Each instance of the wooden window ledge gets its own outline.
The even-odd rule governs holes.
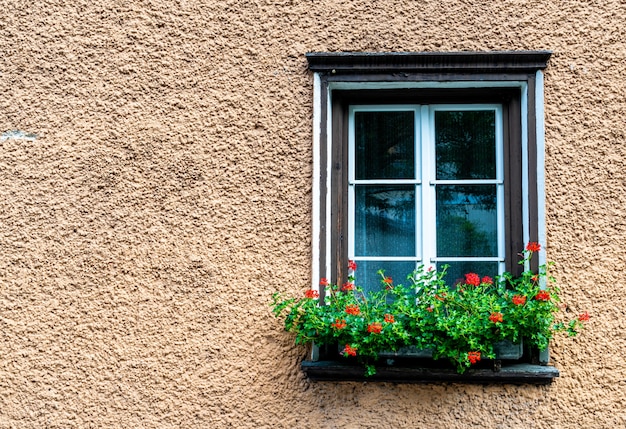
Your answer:
[[[307,361],[302,362],[301,367],[309,379],[315,381],[328,381],[345,382],[349,381],[372,382],[417,383],[438,383],[445,382],[479,384],[534,384],[538,385],[549,384],[560,374],[556,367],[523,363],[509,364],[504,364],[496,370],[492,368],[476,368],[468,369],[464,374],[459,374],[452,368],[441,368],[409,366],[405,367],[395,366],[376,366],[376,375],[365,377],[363,366],[335,361]]]

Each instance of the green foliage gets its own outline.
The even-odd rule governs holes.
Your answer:
[[[322,279],[321,285],[326,286],[324,304],[320,306],[318,292],[309,290],[302,299],[282,298],[278,293],[273,296],[273,312],[278,317],[284,314],[285,329],[295,334],[296,344],[315,343],[319,345],[339,343],[344,348],[342,353],[345,357],[354,356],[365,365],[366,376],[376,374],[374,365],[380,352],[396,351],[407,346],[433,350],[433,359],[447,359],[453,362],[460,374],[482,358],[495,359],[494,344],[506,340],[516,343],[523,339],[525,343],[543,350],[556,332],[563,331],[573,337],[589,317],[586,313],[567,323],[555,323],[559,300],[555,279],[548,272],[550,264],[539,267],[538,273],[526,271],[518,278],[506,273],[494,280],[488,277],[481,278],[475,273],[466,273],[464,282],[450,286],[443,280],[446,268],[440,271],[419,269],[407,276],[407,285],[396,284],[380,270],[382,289],[367,294],[355,284],[354,271],[350,271],[349,281],[341,287]],[[526,250],[520,263],[524,264],[531,260],[533,250]],[[527,247],[538,251],[537,243],[530,243],[537,247]],[[352,269],[357,266],[351,262]]]

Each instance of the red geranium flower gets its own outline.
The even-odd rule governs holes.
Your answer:
[[[589,316],[588,312],[584,312],[586,313],[583,313],[578,316],[578,320],[582,322],[585,322],[590,320],[590,314]]]
[[[347,314],[356,315],[360,314],[360,308],[356,305],[348,305],[345,310]]]
[[[427,311],[432,313],[434,310],[432,306],[431,306],[427,308]]]
[[[354,290],[354,284],[350,282],[345,282],[342,286],[341,290],[344,291],[350,291]]]
[[[383,280],[383,281],[386,285],[386,289],[389,290],[393,287],[392,286],[393,281],[391,277],[385,277]]]
[[[381,333],[382,329],[383,328],[381,323],[379,322],[376,322],[369,324],[367,329],[368,333],[379,334]]]
[[[355,271],[357,268],[357,264],[352,260],[351,259],[348,263],[348,266],[349,270]]]
[[[326,286],[330,283],[329,282],[327,278],[321,278],[320,281],[320,285],[325,286]]]
[[[384,318],[386,323],[394,323],[395,321],[394,316],[391,314],[385,314]]]
[[[526,247],[526,250],[532,252],[536,252],[540,251],[541,247],[539,243],[535,242],[529,242]]]
[[[544,290],[540,290],[535,297],[535,300],[540,301],[549,301],[551,297],[550,296],[549,292],[548,292]]]
[[[512,300],[513,304],[518,305],[524,305],[526,302],[526,297],[521,295],[514,295],[512,298]]]
[[[503,317],[502,313],[498,312],[494,312],[489,316],[489,320],[494,323],[499,323],[503,322]]]
[[[472,352],[468,352],[468,358],[471,364],[474,364],[480,361],[481,359],[481,352],[479,351],[474,351]]]
[[[352,348],[350,345],[346,344],[344,350],[341,352],[343,353],[345,357],[350,356],[355,356],[357,355],[357,351],[356,348]]]
[[[473,273],[467,273],[469,274],[465,274],[465,283],[468,285],[479,286],[480,282],[480,278],[477,274]]]
[[[310,289],[305,292],[305,297],[308,298],[312,299],[320,297],[319,296],[319,292],[315,290],[311,289]]]
[[[345,319],[341,319],[337,318],[335,322],[331,324],[331,327],[338,330],[344,329],[347,325]]]
[[[537,282],[539,280],[539,276],[540,275],[536,274],[532,276],[531,279],[532,281]]]
[[[481,280],[481,284],[491,285],[493,284],[493,280],[492,278],[488,276],[484,276]]]

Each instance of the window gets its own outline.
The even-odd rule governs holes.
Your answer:
[[[469,271],[491,276],[506,271],[519,274],[518,254],[529,240],[545,243],[543,179],[543,72],[552,53],[544,51],[514,52],[398,53],[307,53],[309,68],[314,73],[313,260],[312,287],[317,289],[321,276],[341,285],[348,278],[347,265],[349,258],[358,261],[357,283],[367,289],[380,285],[375,272],[381,267],[399,283],[416,267],[449,265],[447,281],[451,283]],[[519,364],[496,371],[476,372],[471,376],[460,376],[435,367],[382,371],[379,380],[402,381],[463,381],[471,378],[478,381],[548,383],[559,373],[549,366]],[[316,361],[315,350],[313,362],[303,362],[303,368],[311,379],[360,379],[360,374],[333,361]],[[543,264],[546,256],[542,251],[532,263]],[[547,363],[547,352],[542,352],[537,361]],[[524,355],[526,363],[538,357]]]
[[[469,270],[492,276],[505,271],[518,272],[517,255],[528,240],[544,242],[542,154],[543,137],[542,70],[547,64],[550,52],[491,52],[487,53],[408,53],[386,54],[326,53],[307,54],[310,69],[315,72],[315,139],[314,234],[314,279],[326,277],[340,284],[347,279],[346,262],[353,258],[359,265],[357,283],[366,288],[379,286],[376,271],[380,268],[399,282],[419,265],[438,267],[449,265],[447,280],[451,283]]]
[[[503,124],[501,104],[364,105],[351,104],[348,108],[348,258],[360,264],[359,279],[366,288],[378,284],[377,269],[382,268],[399,282],[420,265],[433,266],[449,265],[447,279],[452,283],[473,271],[492,276],[504,272],[504,219]]]

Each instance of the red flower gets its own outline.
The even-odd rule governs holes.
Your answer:
[[[326,286],[330,283],[329,282],[327,278],[321,278],[320,281],[320,285],[325,286]]]
[[[551,297],[550,296],[549,292],[548,292],[544,290],[540,290],[535,297],[535,300],[540,301],[549,301]]]
[[[535,242],[529,242],[526,247],[526,250],[532,252],[536,252],[540,251],[541,247],[539,243]]]
[[[352,348],[350,345],[346,344],[344,350],[341,352],[343,353],[345,357],[351,356],[355,356],[357,355],[357,351],[356,348]]]
[[[354,290],[354,284],[350,282],[347,282],[343,284],[341,290],[344,291],[350,291]]]
[[[351,259],[348,263],[348,266],[349,270],[355,271],[357,268],[357,264],[352,260]]]
[[[536,274],[532,276],[531,279],[532,281],[537,282],[539,280],[539,276],[540,275]]]
[[[335,322],[331,324],[331,327],[338,330],[344,329],[347,325],[346,326],[346,321],[343,319],[341,319],[337,318]]]
[[[384,285],[385,283],[385,288],[386,290],[390,290],[393,289],[393,279],[390,277],[385,277],[383,280]]]
[[[489,316],[489,320],[494,323],[499,323],[503,322],[503,317],[502,313],[498,312],[494,312]]]
[[[582,322],[585,322],[590,320],[590,314],[589,316],[588,312],[584,312],[586,313],[583,313],[578,316],[578,320]]]
[[[427,311],[432,313],[434,310],[432,306],[431,306],[427,308]]]
[[[492,278],[488,276],[484,276],[481,280],[481,284],[491,285],[493,284],[493,280]]]
[[[471,364],[474,364],[480,361],[481,359],[481,352],[479,351],[475,351],[473,352],[468,352],[468,358]]]
[[[311,289],[310,289],[305,292],[305,297],[308,298],[312,299],[320,297],[319,296],[319,292],[315,290]]]
[[[369,324],[367,329],[368,333],[379,334],[381,333],[382,329],[383,328],[381,323],[379,322],[376,322]]]
[[[512,298],[512,300],[513,304],[518,305],[524,305],[526,302],[526,296],[518,295],[514,295]]]
[[[480,278],[477,274],[473,273],[467,273],[469,274],[465,274],[465,283],[468,285],[479,286],[480,282]]]
[[[395,321],[394,316],[391,314],[385,314],[384,318],[386,323],[394,323]]]
[[[359,315],[360,313],[360,308],[356,305],[348,305],[345,310],[347,314],[355,315]]]

